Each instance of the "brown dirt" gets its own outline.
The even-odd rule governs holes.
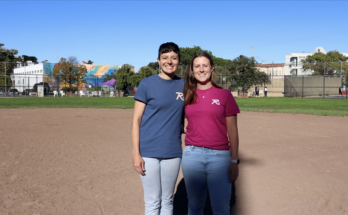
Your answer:
[[[104,214],[144,214],[143,193],[140,179],[133,169],[131,163],[130,129],[132,110],[107,109],[0,109],[0,215],[13,214],[17,215],[24,214],[68,214],[89,214],[93,215]],[[243,112],[239,116],[238,121],[240,137],[240,177],[236,183],[237,195],[237,203],[234,209],[235,214],[242,215],[265,214],[269,215],[318,214],[348,214],[348,173],[346,165],[348,161],[347,127],[348,117],[326,117],[284,114]],[[176,191],[176,199],[182,198],[186,195],[179,196]],[[182,178],[182,174],[179,174],[178,183]],[[176,207],[186,207],[177,203]]]

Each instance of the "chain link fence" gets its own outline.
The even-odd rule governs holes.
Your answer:
[[[327,75],[323,76],[284,76],[284,97],[312,97],[333,98],[337,98],[348,99],[348,84],[347,86],[348,75]]]
[[[105,79],[106,75],[111,75],[116,73],[114,72],[122,66],[114,65],[86,65],[86,72],[83,76],[79,75],[54,75],[53,70],[56,65],[55,63],[42,63],[22,66],[20,63],[4,63],[0,63],[0,96],[37,96],[38,88],[39,86],[43,86],[44,96],[91,96],[95,97],[108,96],[112,96],[116,95],[120,96],[120,92],[115,90],[116,88],[116,82],[111,82]]]
[[[0,62],[0,96],[36,96],[38,86],[43,86],[45,96],[122,96],[125,94],[134,95],[136,88],[128,88],[126,93],[117,89],[116,84],[118,82],[104,84],[109,81],[105,78],[107,74],[111,75],[115,73],[121,66],[111,65],[87,65],[87,72],[82,76],[77,75],[68,77],[61,75],[54,75],[53,70],[56,64],[52,63],[42,63],[24,66],[17,63],[8,63]],[[332,75],[283,75],[286,68],[282,72],[270,73],[266,73],[269,78],[270,82],[264,83],[261,79],[247,90],[241,92],[241,84],[243,80],[249,78],[242,75],[231,75],[232,72],[228,67],[216,66],[216,81],[218,85],[225,89],[229,89],[236,96],[244,96],[242,97],[255,96],[257,91],[259,96],[263,96],[265,88],[267,85],[268,96],[303,97],[315,97],[330,98],[334,97],[347,98],[347,93],[348,75],[344,74],[346,63],[324,64],[323,65],[317,64],[305,65],[309,68],[319,70],[312,70],[313,74],[323,71]],[[186,79],[187,65],[180,65],[176,72],[177,76]],[[324,71],[319,69],[324,67]]]

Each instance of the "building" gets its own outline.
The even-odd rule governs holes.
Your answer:
[[[263,72],[271,77],[271,79],[276,78],[281,78],[285,75],[288,75],[284,73],[284,63],[279,63],[265,64],[264,61],[260,64],[256,64],[256,68],[260,71]]]
[[[256,68],[261,72],[263,72],[268,75],[269,75],[271,79],[271,83],[270,84],[266,84],[266,86],[259,86],[261,90],[260,91],[260,96],[264,96],[264,87],[268,86],[267,87],[268,91],[268,96],[271,97],[281,97],[284,95],[282,94],[284,87],[284,75],[288,75],[285,72],[284,67],[285,63],[279,63],[265,64],[263,60],[263,62],[259,64],[256,64]],[[258,86],[252,86],[254,87],[252,88],[256,87]]]
[[[55,63],[39,63],[35,64],[30,61],[25,62],[17,62],[17,68],[15,68],[11,77],[13,83],[12,87],[17,89],[20,93],[27,89],[33,89],[34,85],[37,84],[47,83],[49,87],[50,91],[63,89],[61,88],[66,87],[70,84],[64,82],[63,80],[58,77],[53,76],[53,69],[58,65]],[[80,82],[79,86],[73,86],[85,91],[90,87],[102,86],[101,85],[103,81],[106,75],[114,74],[116,70],[120,69],[123,66],[119,65],[98,65],[82,64],[86,67],[87,71],[84,76],[78,78],[82,78],[82,83]]]
[[[28,62],[18,62],[17,64],[17,68],[15,68],[13,73],[11,76],[11,78],[13,82],[13,88],[15,88],[20,92],[24,91],[26,89],[32,89],[34,85],[34,84],[38,83],[43,82],[44,76],[44,64],[42,63],[35,64],[31,61],[26,61]]]
[[[301,61],[305,59],[308,56],[312,55],[316,53],[321,53],[319,52],[326,54],[327,52],[322,47],[318,47],[313,51],[315,52],[310,52],[304,53],[306,52],[300,53],[291,53],[285,56],[285,65],[284,70],[286,75],[309,75],[313,73],[315,71],[311,70],[307,70],[305,72],[302,68],[302,64]],[[345,57],[346,56],[348,62],[348,53],[342,53]]]

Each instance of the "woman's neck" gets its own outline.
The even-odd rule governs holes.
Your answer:
[[[168,74],[162,71],[162,72],[157,75],[163,79],[167,80],[174,79],[175,74],[174,73]]]
[[[197,89],[201,90],[205,90],[211,88],[213,86],[211,82],[211,81],[208,82],[204,84],[198,83],[197,84]]]

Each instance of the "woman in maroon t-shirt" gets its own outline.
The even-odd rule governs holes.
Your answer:
[[[216,84],[215,79],[215,69],[213,61],[210,55],[205,52],[201,52],[194,55],[189,66],[184,90],[185,104],[185,130],[186,134],[185,143],[185,147],[182,160],[182,169],[188,195],[189,203],[189,214],[203,214],[207,191],[209,192],[212,208],[214,214],[230,214],[230,209],[231,183],[237,179],[238,175],[238,148],[239,142],[238,138],[237,115],[240,111],[230,91],[223,89]]]

